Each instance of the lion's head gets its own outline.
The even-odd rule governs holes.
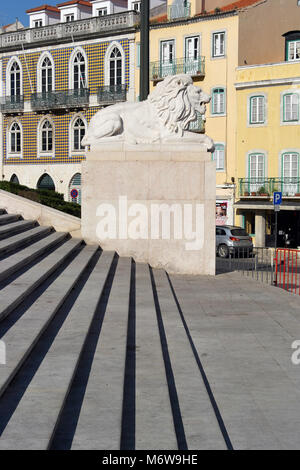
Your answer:
[[[203,92],[201,88],[194,86],[191,76],[183,74],[173,76],[169,76],[157,85],[153,92],[149,95],[148,100],[155,108],[159,117],[164,125],[173,133],[178,133],[182,135],[184,130],[188,130],[189,123],[195,120],[197,116],[196,111],[203,115],[206,113],[206,104],[210,102],[210,96]]]

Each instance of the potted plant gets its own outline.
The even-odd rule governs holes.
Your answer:
[[[246,191],[245,191],[243,195],[243,196],[248,197],[250,196],[250,193]]]
[[[251,194],[251,196],[255,196],[258,194],[254,191],[252,191]]]
[[[261,187],[260,189],[259,187],[258,194],[260,196],[265,197],[269,196],[269,194],[265,187]]]

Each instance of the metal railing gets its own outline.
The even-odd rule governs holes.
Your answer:
[[[101,104],[111,104],[113,103],[126,101],[127,90],[127,86],[125,85],[111,85],[109,86],[102,86],[98,88],[98,102]]]
[[[82,89],[71,90],[57,91],[52,91],[39,93],[35,93],[31,95],[31,105],[33,110],[41,110],[62,109],[82,107],[85,107],[89,105],[89,99],[90,91],[87,87]]]
[[[23,112],[24,110],[24,100],[23,96],[9,96],[1,98],[0,103],[0,109],[2,113],[14,113]]]
[[[283,193],[283,197],[300,197],[300,178],[296,177],[274,178],[269,178],[268,179],[260,178],[239,179],[239,191],[240,197],[271,197],[273,193],[279,191]]]
[[[188,130],[192,132],[200,133],[204,132],[204,122],[202,116],[199,112],[196,112],[197,116],[197,119],[194,121],[190,122]]]
[[[191,3],[187,3],[184,5],[185,4],[180,5],[176,4],[174,5],[170,5],[168,8],[168,18],[169,20],[173,20],[183,18],[187,18],[191,16]]]
[[[199,58],[195,60],[182,58],[176,59],[170,63],[165,63],[161,61],[151,62],[150,65],[150,79],[154,81],[161,80],[170,75],[174,75],[182,73],[190,75],[194,77],[197,76],[205,76],[205,56],[199,56]]]
[[[216,258],[216,268],[217,274],[236,271],[242,273],[243,275],[258,281],[272,285],[274,285],[275,275],[275,249],[271,248],[266,248],[255,247],[251,248],[236,248],[235,251],[230,253],[228,258]]]
[[[274,284],[278,287],[282,288],[287,291],[295,294],[300,295],[300,250],[279,248],[276,252],[275,263],[275,275]]]

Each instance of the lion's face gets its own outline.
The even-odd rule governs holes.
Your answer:
[[[210,102],[210,96],[201,90],[201,88],[195,86],[190,84],[187,88],[187,92],[188,94],[189,100],[193,109],[203,115],[205,114],[206,110],[206,104]]]

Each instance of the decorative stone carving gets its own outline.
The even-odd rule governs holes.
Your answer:
[[[194,85],[192,79],[189,75],[181,74],[168,77],[157,85],[146,101],[134,103],[127,102],[113,105],[101,110],[92,118],[86,135],[82,142],[84,146],[96,146],[102,143],[116,142],[117,141],[132,145],[139,144],[158,144],[167,143],[198,144],[211,151],[214,145],[212,140],[207,135],[194,133],[188,130],[189,124],[197,119],[197,112],[204,116],[206,111],[206,104],[210,102],[210,96]]]

